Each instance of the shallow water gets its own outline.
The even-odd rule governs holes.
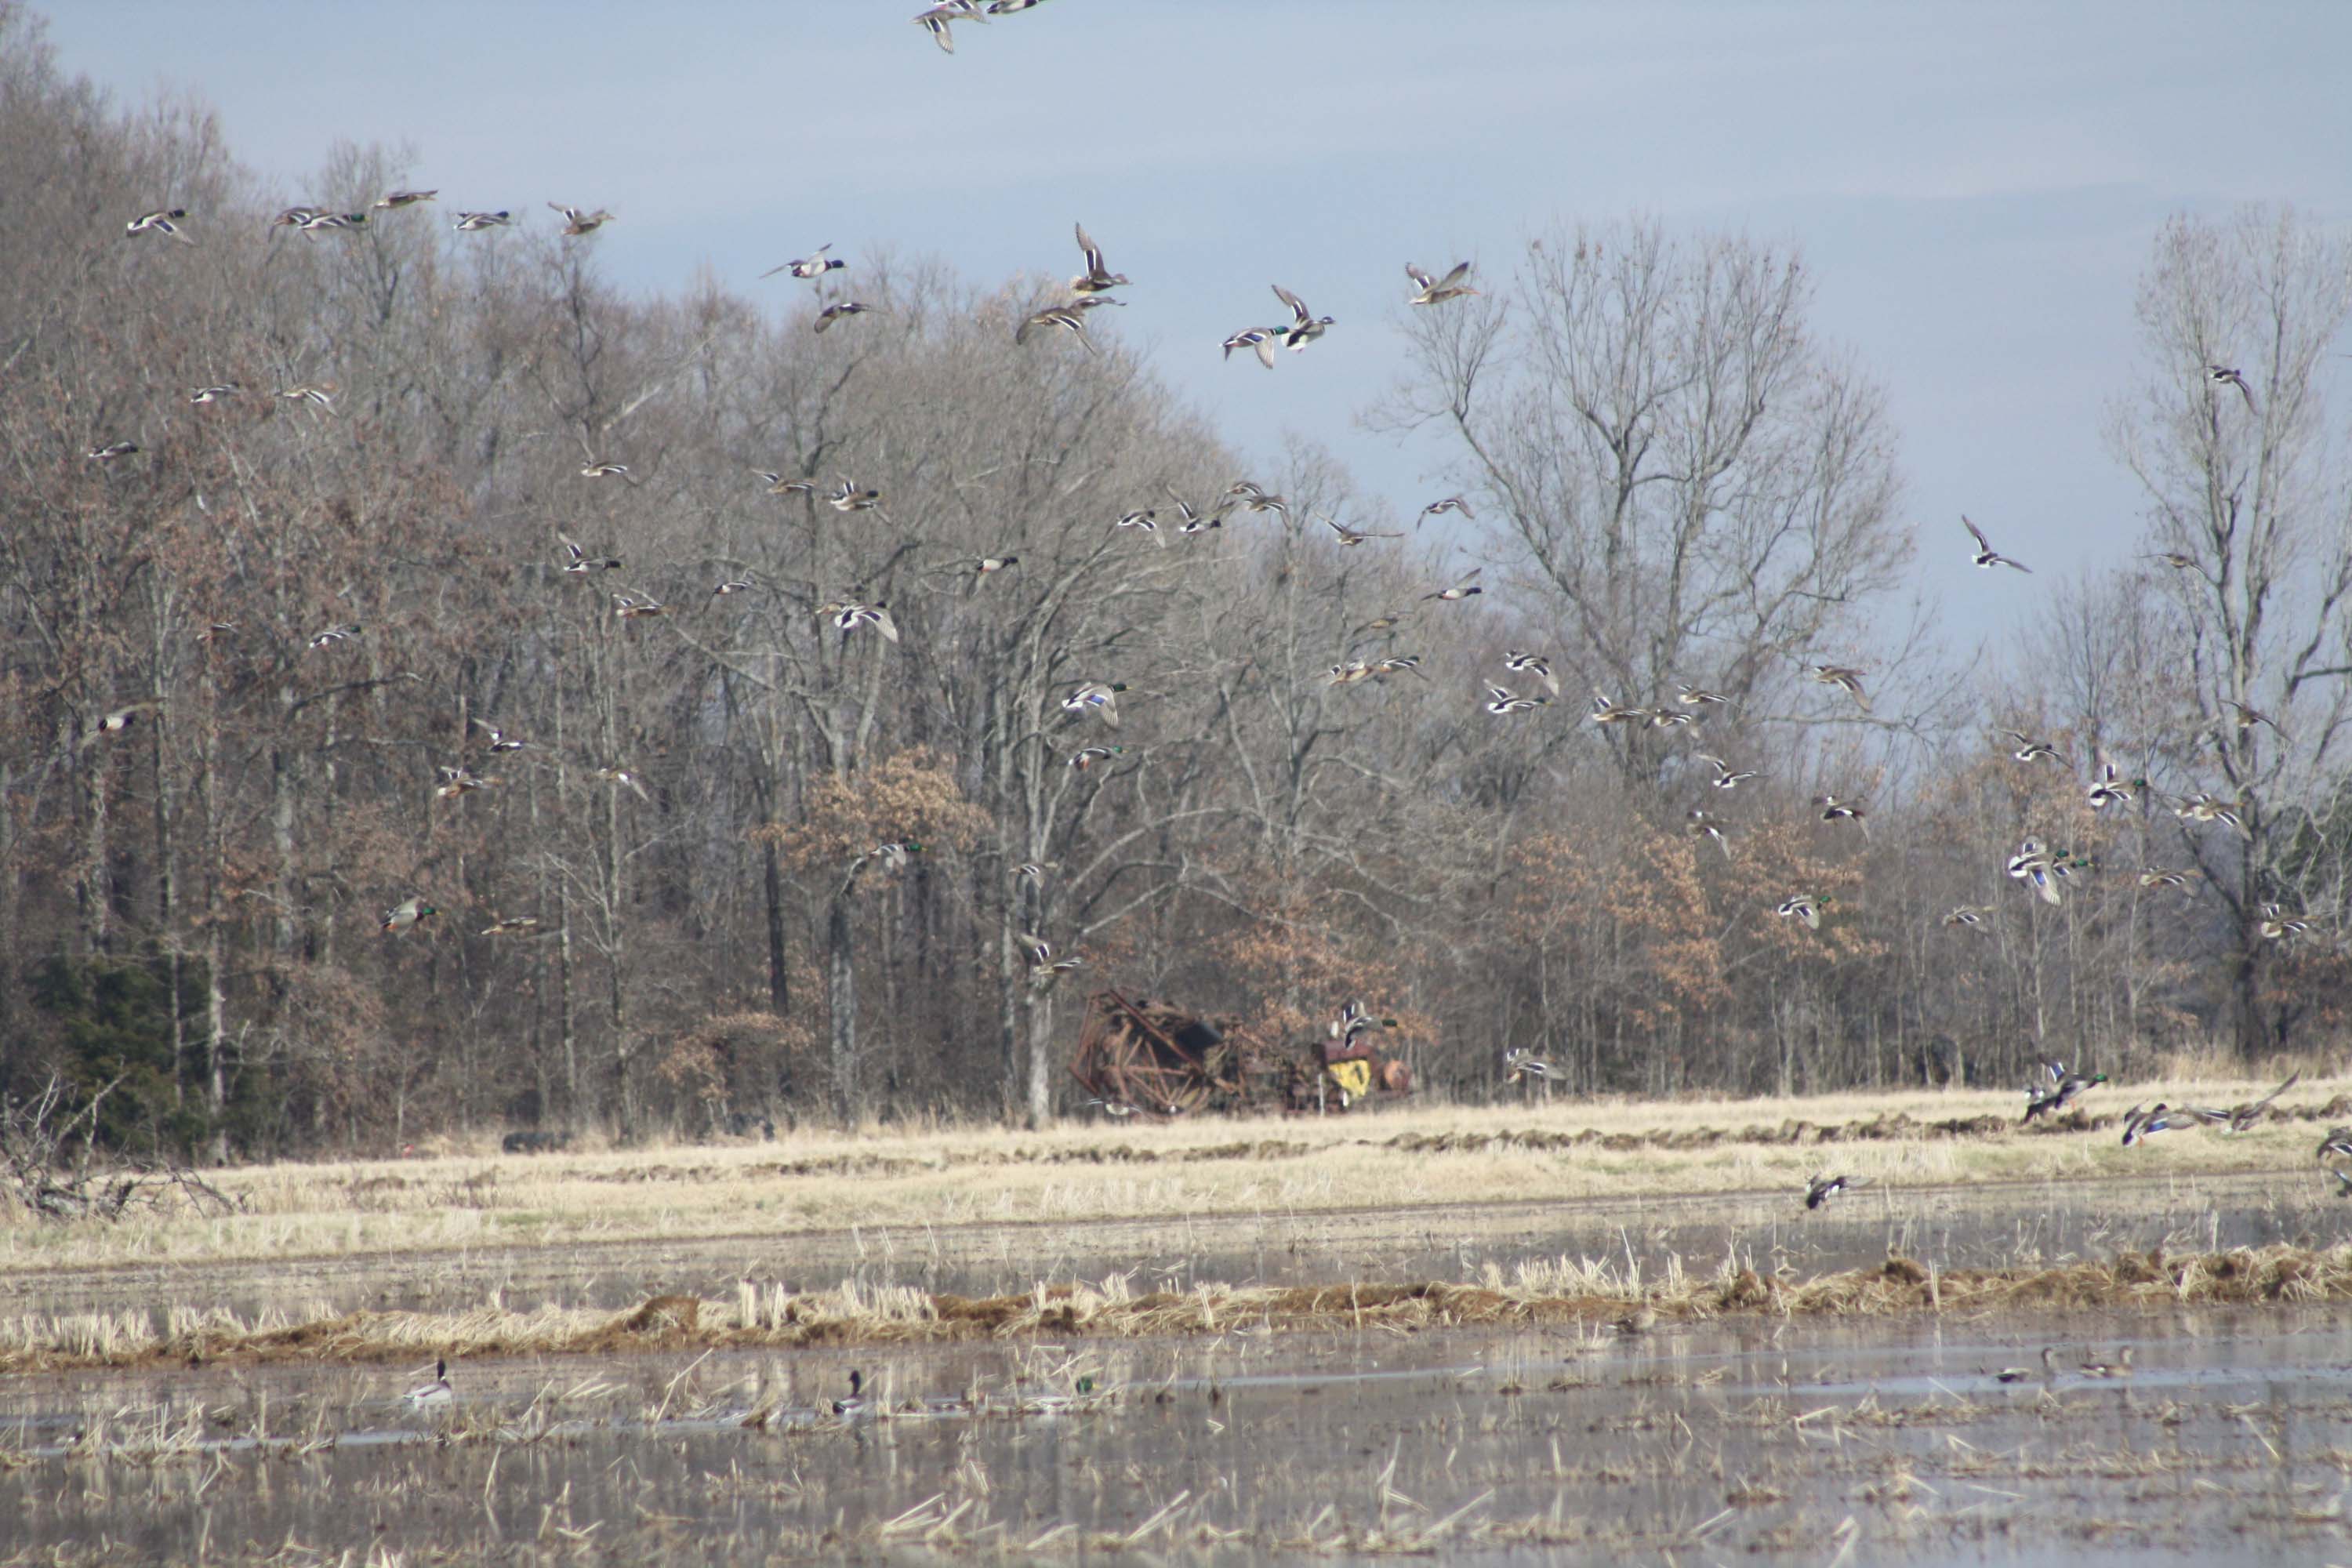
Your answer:
[[[1128,1221],[865,1227],[821,1233],[377,1254],[301,1261],[138,1266],[25,1274],[0,1281],[0,1315],[121,1310],[173,1302],[221,1307],[249,1319],[268,1308],[331,1314],[366,1308],[437,1310],[474,1307],[493,1297],[516,1311],[548,1304],[619,1309],[665,1290],[728,1299],[742,1279],[801,1289],[900,1286],[979,1297],[1131,1272],[1136,1289],[1188,1289],[1194,1282],[1286,1285],[1358,1279],[1464,1279],[1531,1258],[1607,1258],[1656,1274],[1672,1258],[1709,1271],[1728,1254],[1766,1272],[1784,1263],[1806,1273],[1873,1264],[1893,1250],[1943,1269],[2111,1257],[2120,1250],[2330,1243],[2352,1234],[2352,1208],[2308,1170],[2242,1175],[1866,1187],[1811,1215],[1793,1195],[1778,1192],[1402,1207],[1339,1213],[1281,1211]]]
[[[290,1541],[460,1561],[758,1562],[782,1557],[915,1562],[1005,1551],[1034,1560],[1331,1561],[1415,1551],[1453,1563],[1831,1561],[1852,1536],[1851,1563],[2309,1562],[2343,1553],[2352,1390],[2352,1314],[2284,1309],[2088,1320],[1754,1321],[1626,1338],[1611,1333],[1249,1334],[1199,1341],[480,1363],[453,1367],[454,1408],[421,1415],[396,1404],[407,1373],[289,1367],[16,1380],[0,1388],[0,1525],[9,1552],[113,1562],[86,1543],[113,1540],[121,1561],[257,1561]],[[854,1363],[887,1416],[831,1415]],[[1997,1368],[2036,1364],[2043,1343],[2060,1347],[2056,1383],[1995,1384]],[[2071,1370],[2132,1344],[2136,1374],[2107,1384]],[[776,1419],[747,1430],[764,1370]]]

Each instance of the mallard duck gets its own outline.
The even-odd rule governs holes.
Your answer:
[[[2138,886],[2144,889],[2162,887],[2188,891],[2192,874],[2170,869],[2157,868],[2143,871],[2137,878]]]
[[[1723,694],[1694,686],[1686,682],[1678,682],[1675,700],[1680,705],[1693,708],[1734,705],[1733,700]]]
[[[1727,836],[1712,816],[1702,809],[1694,807],[1686,811],[1687,826],[1686,830],[1694,836],[1710,838],[1717,843],[1727,859],[1731,858],[1731,850]]]
[[[1545,696],[1517,696],[1507,689],[1491,684],[1486,688],[1491,698],[1484,706],[1487,713],[1499,716],[1533,710],[1549,705],[1551,699]]]
[[[1670,709],[1660,708],[1646,710],[1646,722],[1649,728],[1664,729],[1693,726],[1696,721],[1696,715]]]
[[[2341,1198],[2352,1198],[2352,1173],[2340,1167],[2329,1167],[2328,1173],[2336,1181],[2336,1195]]]
[[[2228,826],[2251,844],[2252,837],[2252,830],[2237,810],[2215,799],[2206,793],[2200,792],[2173,807],[2176,817],[2204,823],[2219,822]]]
[[[1045,877],[1047,865],[1036,862],[1024,862],[1014,868],[1013,872],[1016,879],[1034,880],[1042,884]]]
[[[2130,805],[2138,789],[2146,784],[2145,779],[2123,780],[2112,761],[2101,762],[2098,773],[2086,788],[2086,800],[2094,813],[2113,805]]]
[[[452,799],[478,789],[498,784],[501,782],[498,777],[478,775],[463,765],[440,765],[436,770],[441,781],[434,792],[436,798]]]
[[[877,508],[883,494],[878,489],[860,488],[845,476],[834,490],[825,497],[826,503],[835,510],[846,514]]]
[[[1360,659],[1350,659],[1342,664],[1330,667],[1327,682],[1328,686],[1339,686],[1355,683],[1370,679],[1373,672],[1371,664]]]
[[[2077,1370],[2085,1377],[2099,1379],[2117,1379],[2130,1376],[2133,1372],[2133,1346],[2126,1345],[2120,1348],[2113,1363],[2092,1360],[2082,1363]]]
[[[1238,482],[1228,490],[1228,496],[1243,510],[1253,513],[1274,512],[1287,524],[1288,506],[1285,498],[1266,492],[1246,480]]]
[[[1427,306],[1481,292],[1461,283],[1473,266],[1468,260],[1457,264],[1441,279],[1434,279],[1413,263],[1406,262],[1404,270],[1416,286],[1417,291],[1408,301],[1412,306]]]
[[[2000,565],[2005,565],[2029,574],[2032,570],[2014,559],[2001,554],[1992,549],[1981,530],[1963,514],[1961,521],[1978,546],[1972,556],[1973,563],[1980,569],[1989,569]]]
[[[1068,286],[1073,293],[1083,295],[1098,293],[1129,282],[1126,275],[1110,273],[1105,266],[1100,249],[1080,223],[1075,226],[1076,237],[1086,261],[1087,270],[1072,279]]]
[[[1353,530],[1327,515],[1320,520],[1333,531],[1340,547],[1354,547],[1374,539],[1402,538],[1402,532],[1370,532]]]
[[[302,384],[279,390],[275,395],[278,398],[290,402],[305,403],[313,408],[331,415],[334,414],[333,402],[336,388],[330,384]]]
[[[2317,1146],[2315,1159],[2323,1163],[2332,1157],[2339,1157],[2352,1162],[2352,1127],[2339,1125],[2330,1129]]]
[[[1821,820],[1827,822],[1852,821],[1868,833],[1868,808],[1864,803],[1825,794],[1813,798],[1812,804],[1820,809]]]
[[[2268,727],[2284,741],[2291,741],[2291,737],[2269,716],[2258,709],[2230,700],[2223,700],[2222,705],[2231,710],[2237,730],[2243,735],[2258,725]]]
[[[830,616],[845,639],[861,625],[870,625],[887,641],[895,645],[900,641],[900,635],[885,602],[877,601],[870,604],[859,602],[834,602],[819,606],[815,613],[819,617]]]
[[[324,210],[314,205],[298,205],[282,209],[273,216],[268,226],[273,228],[279,226],[298,227],[305,221]]]
[[[320,650],[361,635],[363,628],[359,623],[348,623],[327,627],[315,634],[309,639],[308,647],[312,650]]]
[[[78,745],[78,749],[85,748],[106,737],[124,733],[132,727],[141,714],[160,708],[160,702],[148,700],[116,709],[99,717],[83,734]]]
[[[1630,723],[1639,727],[1645,725],[1650,716],[1650,710],[1642,707],[1618,704],[1605,694],[1596,692],[1592,710],[1586,715],[1586,721],[1603,726]]]
[[[197,634],[194,640],[200,643],[209,644],[221,637],[233,636],[238,626],[236,622],[214,622],[208,624],[203,631]]]
[[[818,313],[813,323],[813,331],[820,335],[837,321],[871,311],[873,308],[856,301],[845,301],[827,306]]]
[[[1187,536],[1211,530],[1221,528],[1225,509],[1221,507],[1205,515],[1196,511],[1186,500],[1170,486],[1162,489],[1178,509],[1180,520],[1179,533]]]
[[[1503,660],[1504,668],[1514,673],[1533,675],[1556,697],[1560,693],[1560,684],[1547,657],[1539,654],[1515,649],[1507,651]]]
[[[1395,673],[1412,673],[1421,676],[1425,681],[1429,678],[1420,668],[1422,661],[1420,656],[1398,655],[1382,658],[1373,666],[1372,674],[1376,679]]]
[[[1838,687],[1850,694],[1864,712],[1870,711],[1870,700],[1863,686],[1864,671],[1857,668],[1822,664],[1811,666],[1809,679],[1818,683]]]
[[[2199,571],[2202,574],[2195,558],[2184,552],[2174,551],[2144,553],[2141,558],[2158,561],[2176,571]]]
[[[1165,541],[1160,539],[1155,510],[1139,509],[1127,511],[1117,519],[1114,525],[1115,531],[1132,529],[1163,545]]]
[[[192,392],[189,400],[192,405],[204,405],[240,395],[242,389],[234,384],[224,384],[198,388]]]
[[[2043,902],[2055,906],[2063,901],[2056,873],[2054,858],[2038,838],[2029,837],[2023,841],[2021,850],[2007,862],[2007,874],[2013,879],[2028,881]]]
[[[562,216],[565,221],[562,233],[566,237],[576,237],[590,234],[606,223],[616,219],[616,215],[602,208],[589,212],[549,201],[546,205]]]
[[[1093,1097],[1085,1101],[1086,1108],[1098,1110],[1114,1118],[1124,1119],[1134,1115],[1138,1112],[1135,1106],[1122,1100],[1097,1097]]]
[[[861,1371],[854,1369],[847,1373],[852,1393],[845,1398],[833,1401],[831,1407],[835,1415],[846,1417],[865,1414],[869,1411],[869,1402],[862,1394],[863,1379]]]
[[[746,578],[723,579],[711,589],[711,597],[722,597],[753,591],[756,586],[755,583]]]
[[[618,570],[624,565],[622,558],[615,556],[591,556],[579,543],[559,531],[557,537],[567,552],[568,561],[562,570],[568,574],[583,574],[599,570]]]
[[[591,771],[593,775],[604,782],[628,788],[643,801],[650,803],[650,797],[644,786],[640,777],[634,770],[623,765],[598,766]]]
[[[1043,0],[990,0],[985,8],[987,16],[994,16],[1018,14],[1037,6]]]
[[[125,237],[130,238],[150,233],[160,234],[184,244],[194,244],[193,238],[176,226],[187,217],[186,209],[172,208],[144,213],[125,223]]]
[[[788,273],[795,279],[806,280],[820,279],[829,270],[845,268],[845,260],[827,256],[832,247],[832,242],[827,242],[804,258],[792,259],[760,275],[761,279],[782,273]]]
[[[2303,919],[2285,916],[2278,903],[2266,903],[2261,906],[2257,930],[2264,939],[2274,941],[2293,941],[2310,935],[2315,929],[2312,923]]]
[[[628,466],[625,464],[591,458],[579,471],[580,476],[592,479],[619,478],[628,484],[635,485],[638,483]]]
[[[396,210],[422,203],[434,201],[438,195],[436,190],[395,190],[380,198],[372,205],[372,210]]]
[[[1786,899],[1776,907],[1774,911],[1780,918],[1798,920],[1811,931],[1820,930],[1822,910],[1833,903],[1835,900],[1826,895],[1796,895]]]
[[[1711,787],[1725,790],[1736,789],[1739,784],[1760,777],[1760,773],[1753,770],[1736,770],[1720,758],[1702,753],[1698,759],[1709,764],[1715,775],[1709,782]]]
[[[852,863],[851,869],[856,870],[869,862],[877,862],[884,872],[893,877],[903,875],[910,865],[912,857],[926,852],[928,847],[918,840],[885,841],[857,857]]]
[[[1083,960],[1076,955],[1057,959],[1050,943],[1034,934],[1023,933],[1017,938],[1028,951],[1031,959],[1029,975],[1034,987],[1041,991],[1050,989],[1062,975],[1073,972],[1082,965]]]
[[[1278,284],[1274,284],[1273,289],[1282,302],[1293,311],[1295,320],[1291,326],[1281,330],[1285,346],[1295,352],[1302,351],[1306,344],[1323,335],[1328,327],[1336,323],[1334,318],[1328,316],[1318,318],[1312,316],[1307,308],[1298,297]]]
[[[1542,1079],[1553,1077],[1554,1069],[1551,1064],[1534,1056],[1531,1050],[1526,1047],[1507,1048],[1502,1053],[1502,1064],[1507,1082],[1529,1078]]]
[[[321,211],[313,214],[297,225],[298,230],[308,238],[314,238],[321,233],[354,231],[366,226],[369,220],[366,213],[341,213],[331,211]]]
[[[1097,351],[1087,334],[1083,312],[1066,306],[1055,306],[1039,310],[1027,317],[1015,328],[1014,340],[1017,345],[1025,343],[1032,330],[1043,327],[1059,328],[1069,332],[1092,354]]]
[[[1808,1210],[1818,1210],[1832,1197],[1854,1190],[1866,1184],[1863,1179],[1845,1175],[1827,1176],[1817,1173],[1807,1182],[1804,1205]]]
[[[449,1405],[454,1400],[454,1392],[446,1375],[446,1363],[445,1358],[436,1360],[434,1379],[405,1391],[401,1396],[402,1405],[413,1410]]]
[[[964,14],[960,7],[938,4],[911,18],[914,24],[926,28],[942,52],[952,55],[955,50],[950,23],[952,19]]]
[[[2217,1121],[2228,1133],[2240,1134],[2250,1131],[2261,1122],[2269,1112],[2272,1105],[2281,1095],[2300,1081],[2300,1072],[2298,1068],[2270,1092],[2259,1100],[2236,1105],[2221,1115]]]
[[[1959,926],[1973,929],[1983,929],[1986,917],[1995,911],[1990,906],[1958,906],[1941,918],[1940,924],[1947,927]]]
[[[2185,1109],[2177,1109],[2159,1102],[2144,1113],[2137,1105],[2126,1114],[2122,1143],[2127,1147],[2166,1131],[2179,1130],[2200,1124],[2204,1119]]]
[[[509,917],[496,920],[493,923],[478,933],[480,937],[529,935],[536,932],[541,922],[537,917]]]
[[[1109,728],[1118,728],[1116,697],[1129,689],[1125,683],[1086,682],[1079,685],[1060,700],[1065,710],[1082,716],[1090,711],[1100,716]]]
[[[2015,730],[2000,730],[1999,733],[2009,736],[2017,745],[2011,754],[2013,760],[2026,763],[2046,759],[2071,769],[2071,761],[2050,743]]]
[[[457,215],[453,226],[457,232],[472,233],[510,225],[511,217],[508,210],[491,211],[462,211]]]
[[[383,918],[380,927],[381,933],[391,933],[407,930],[439,913],[436,908],[420,898],[412,896],[392,909]]]
[[[2250,412],[2254,411],[2256,404],[2254,395],[2248,381],[2238,369],[2217,364],[2207,367],[2209,385],[2232,385],[2241,393]]]
[[[1483,588],[1474,583],[1484,568],[1474,568],[1454,585],[1442,590],[1422,595],[1423,601],[1456,602],[1483,593]]]
[[[1123,754],[1128,748],[1121,746],[1087,745],[1069,758],[1066,765],[1079,772],[1086,772],[1097,763],[1107,761],[1118,754]]]
[[[2047,1084],[2027,1088],[2028,1103],[2023,1120],[2029,1123],[2038,1116],[2053,1114],[2064,1110],[2087,1089],[2106,1083],[2107,1076],[2103,1073],[2086,1075],[2067,1070],[2062,1061],[2050,1061],[2043,1064],[2047,1079]]]
[[[2009,1367],[2001,1369],[1993,1374],[1995,1381],[2004,1384],[2013,1384],[2029,1380],[2037,1376],[2047,1383],[2056,1376],[2053,1347],[2044,1346],[2041,1352],[2041,1368],[2038,1373],[2032,1368]]]
[[[1254,351],[1260,363],[1270,372],[1275,366],[1274,349],[1276,342],[1282,334],[1282,328],[1253,327],[1244,329],[1230,335],[1223,341],[1223,357],[1229,362],[1232,353],[1238,348],[1248,348]]]
[[[663,616],[667,613],[667,606],[650,595],[641,595],[625,591],[612,593],[616,616],[624,620]]]
[[[1475,521],[1475,513],[1463,497],[1456,495],[1435,501],[1423,508],[1418,516],[1424,518],[1443,515],[1449,512],[1457,512],[1469,521]]]
[[[119,440],[87,448],[85,455],[87,460],[107,463],[138,453],[142,449],[136,443],[127,440]]]

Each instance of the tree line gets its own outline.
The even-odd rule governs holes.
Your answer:
[[[1367,428],[1440,431],[1467,516],[1390,516],[1326,450],[1234,451],[1100,320],[1016,346],[1013,329],[1062,295],[1049,279],[974,282],[935,262],[871,255],[777,303],[705,279],[653,297],[615,288],[590,236],[524,221],[459,233],[437,203],[374,209],[404,172],[383,149],[341,147],[300,193],[264,191],[199,103],[120,108],[58,68],[30,14],[0,8],[0,1091],[22,1100],[58,1075],[104,1097],[108,1140],[216,1155],[370,1148],[483,1124],[601,1129],[621,1139],[871,1115],[1048,1120],[1064,1101],[1078,994],[1101,983],[1222,1017],[1261,1049],[1287,1049],[1361,997],[1427,1089],[1498,1094],[1505,1050],[1532,1049],[1570,1091],[1784,1090],[2022,1078],[2044,1056],[2118,1063],[2218,1039],[2243,1057],[2339,1041],[2352,984],[2339,927],[2351,826],[2344,765],[2352,492],[2320,394],[2352,297],[2347,247],[2287,213],[2177,220],[2155,238],[2138,300],[2142,353],[2116,375],[2112,444],[2147,497],[2142,554],[2080,580],[2019,575],[2038,613],[2015,658],[1955,659],[1901,592],[1916,551],[1969,568],[1957,519],[1913,522],[1882,384],[1811,328],[1812,280],[1789,248],[1635,222],[1551,231],[1481,272],[1483,293],[1399,313],[1409,347]],[[2008,869],[2030,837],[2066,864],[2053,903]],[[293,200],[369,221],[318,233],[271,219]],[[897,639],[841,621],[840,605],[886,605]],[[1082,967],[1041,984],[1033,936]],[[1863,696],[1807,678],[1820,665],[1863,670]],[[125,223],[175,208],[190,244]],[[2085,786],[2110,762],[2124,796],[2094,807]],[[1118,687],[1116,727],[1072,693]],[[1817,795],[1864,801],[1863,817],[1824,820]],[[1432,598],[1476,568],[1481,595]]]

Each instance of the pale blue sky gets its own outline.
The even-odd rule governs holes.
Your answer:
[[[1802,247],[1818,283],[1817,325],[1890,388],[1910,517],[1925,527],[1919,582],[1959,646],[2014,625],[2016,582],[1968,568],[1961,510],[2049,579],[2133,544],[2138,502],[2100,438],[2107,407],[2127,384],[2134,278],[2168,213],[2281,200],[2330,224],[2352,218],[2352,5],[2119,4],[1558,4],[1520,0],[1051,0],[1025,15],[959,29],[952,58],[909,24],[914,0],[352,4],[80,0],[46,7],[64,62],[134,100],[163,85],[194,89],[219,107],[234,150],[295,199],[337,139],[407,145],[445,206],[511,207],[550,223],[545,199],[614,209],[599,254],[618,279],[650,289],[682,286],[699,266],[785,304],[796,285],[756,274],[826,239],[852,261],[874,247],[946,257],[974,279],[1075,268],[1070,222],[1082,217],[1135,286],[1116,327],[1245,452],[1271,456],[1289,432],[1323,443],[1403,518],[1440,493],[1443,450],[1363,434],[1352,415],[1397,374],[1403,261],[1510,260],[1528,233],[1557,222],[1654,215],[1678,229],[1731,228]],[[1275,317],[1274,279],[1341,324],[1273,375],[1217,350],[1225,332]]]

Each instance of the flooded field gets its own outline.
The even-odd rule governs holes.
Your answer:
[[[2003,1321],[1766,1321],[1643,1331],[1291,1335],[941,1349],[489,1362],[453,1366],[446,1408],[404,1409],[397,1395],[419,1369],[269,1368],[16,1380],[0,1397],[0,1506],[10,1563],[422,1561],[460,1563],[855,1560],[1325,1561],[1412,1553],[1466,1563],[1672,1562],[2309,1563],[2343,1551],[2352,1411],[2352,1323],[2341,1310],[2280,1310]],[[835,1415],[853,1365],[864,1372],[868,1405]],[[2130,1348],[2128,1376],[2080,1372]]]

